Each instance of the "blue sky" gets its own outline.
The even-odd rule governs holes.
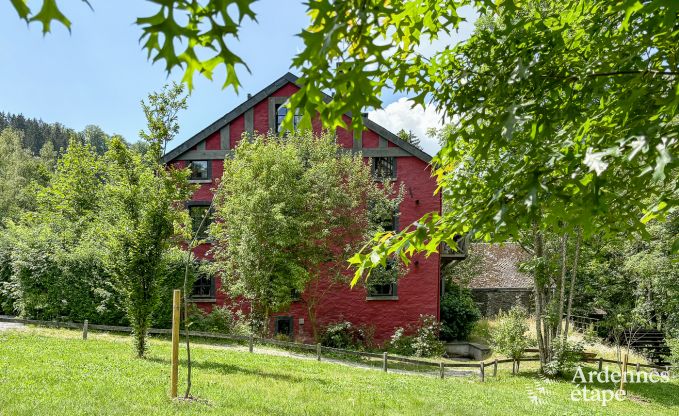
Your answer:
[[[79,1],[61,1],[60,6],[73,23],[71,33],[58,23],[53,28],[53,32],[43,38],[39,24],[27,25],[17,17],[9,2],[0,0],[0,111],[18,113],[52,122],[59,122],[78,131],[88,124],[100,125],[106,132],[121,134],[129,141],[137,140],[139,130],[145,126],[139,103],[150,91],[159,90],[164,84],[182,78],[179,72],[167,76],[161,63],[152,64],[141,49],[138,39],[141,32],[133,23],[137,17],[149,15],[158,10],[156,6],[148,2],[136,0],[105,1],[91,0],[94,12]],[[232,89],[221,90],[222,73],[213,82],[197,77],[194,91],[189,98],[189,109],[180,115],[181,130],[173,146],[186,139],[245,100],[247,93],[255,93],[289,70],[292,58],[303,44],[295,35],[309,22],[302,1],[288,0],[262,0],[253,5],[259,23],[247,22],[240,33],[240,40],[231,42],[234,51],[248,63],[252,74],[242,69],[239,74],[244,88],[237,96]],[[420,135],[429,127],[438,123],[438,118],[431,109],[410,110],[406,102],[398,96],[385,96],[385,110],[371,114],[372,118],[395,132],[404,126]],[[459,34],[443,42],[453,42],[468,35],[471,25],[466,25]],[[424,141],[425,151],[434,152],[439,148],[433,141]],[[473,12],[467,14],[473,21]]]

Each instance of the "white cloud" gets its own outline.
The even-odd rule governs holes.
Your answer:
[[[401,98],[396,101],[389,104],[383,109],[369,112],[369,119],[376,122],[392,132],[397,133],[402,129],[408,131],[412,131],[415,136],[419,138],[424,151],[432,155],[438,152],[440,146],[436,138],[428,137],[426,134],[428,128],[439,128],[443,126],[443,122],[442,115],[438,113],[433,106],[429,105],[424,108],[419,105],[412,107],[413,102],[405,98]]]

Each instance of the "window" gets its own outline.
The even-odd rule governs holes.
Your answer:
[[[379,224],[385,232],[397,232],[399,227],[398,222],[398,212],[394,211],[390,216],[387,212],[383,217],[379,218]]]
[[[209,205],[189,205],[188,208],[192,226],[192,231],[194,235],[198,232],[197,238],[201,239],[205,239],[208,235],[208,230],[210,225],[212,221],[211,215],[209,213],[203,222],[203,219],[205,216],[209,209]]]
[[[293,318],[290,316],[281,316],[275,317],[274,330],[274,335],[284,335],[288,337],[292,338],[293,334]]]
[[[205,275],[200,275],[194,283],[191,296],[191,299],[195,300],[200,299],[215,299],[216,296],[215,279],[214,277]]]
[[[209,161],[205,160],[200,161],[193,161],[189,162],[188,166],[190,170],[190,175],[189,180],[210,180],[210,168]]]
[[[301,299],[301,292],[298,290],[293,288],[292,290],[291,288],[291,300],[294,302],[300,301]]]
[[[380,283],[378,284],[374,284],[370,285],[369,292],[369,297],[391,297],[395,296],[396,290],[396,283]]]
[[[285,104],[277,104],[275,107],[275,118],[276,122],[275,127],[275,132],[277,133],[281,132],[281,126],[289,110],[285,106]],[[297,109],[293,118],[293,129],[297,129],[302,117]]]
[[[373,157],[372,160],[372,170],[373,176],[377,179],[392,179],[396,178],[396,157]]]
[[[373,277],[368,280],[367,291],[368,298],[386,298],[395,299],[397,295],[397,275],[398,271],[394,260],[388,260],[385,268],[378,268],[373,271]]]

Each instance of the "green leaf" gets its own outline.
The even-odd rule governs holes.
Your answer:
[[[57,5],[56,0],[43,0],[42,6],[39,12],[33,16],[27,21],[32,22],[40,22],[43,27],[42,32],[45,34],[51,31],[51,22],[55,20],[63,24],[71,32],[71,23],[66,16],[62,14]]]

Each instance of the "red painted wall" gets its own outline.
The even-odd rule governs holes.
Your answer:
[[[407,275],[398,282],[398,300],[366,300],[366,290],[360,285],[352,289],[347,286],[335,284],[328,290],[329,281],[316,282],[308,289],[318,294],[323,293],[317,312],[318,327],[341,321],[349,321],[355,324],[374,327],[376,342],[387,341],[397,327],[404,327],[418,322],[421,315],[433,315],[439,318],[440,271],[440,260],[437,253],[425,259],[423,255],[415,257]],[[397,183],[405,183],[405,197],[400,207],[399,225],[403,228],[429,211],[440,212],[441,206],[440,196],[434,194],[436,184],[426,163],[414,156],[397,158]],[[294,336],[299,339],[310,339],[312,332],[306,305],[302,302],[295,302],[289,309],[277,315],[292,316],[294,320]],[[212,196],[211,190],[215,185],[215,179],[221,178],[223,171],[223,160],[211,160],[213,184],[202,184],[192,199],[196,201],[209,201]],[[268,112],[268,100],[265,99],[254,106],[254,130],[265,134],[269,127]],[[230,123],[230,145],[233,149],[241,139],[245,125],[242,114]],[[353,144],[353,132],[342,129],[336,129],[337,141],[343,147],[351,148]],[[375,148],[379,146],[379,135],[372,131],[363,131],[362,138],[364,148]],[[206,150],[220,150],[219,131],[206,139]],[[287,84],[270,96],[291,96],[298,88],[293,84]],[[222,282],[217,279],[217,305],[232,304],[220,288]],[[195,249],[197,257],[205,257],[210,245],[205,244]],[[213,304],[201,303],[200,307],[209,311]],[[316,132],[320,131],[320,123],[316,120],[313,127]],[[351,120],[345,116],[345,122],[349,125]],[[300,318],[304,320],[304,324],[300,325]]]

